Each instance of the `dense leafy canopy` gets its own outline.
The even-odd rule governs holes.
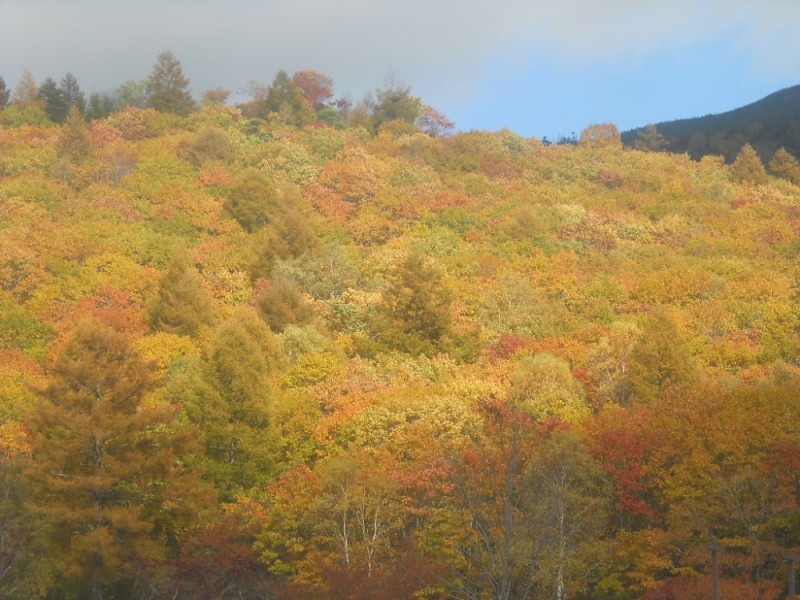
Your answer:
[[[359,598],[620,600],[709,597],[709,542],[723,544],[722,595],[742,599],[778,597],[786,587],[784,556],[800,548],[800,240],[800,194],[797,159],[782,149],[763,159],[742,143],[726,162],[665,153],[657,130],[643,131],[636,149],[625,149],[613,124],[589,125],[576,144],[552,145],[504,131],[452,133],[452,122],[395,83],[358,105],[333,99],[333,80],[315,71],[277,74],[270,86],[253,85],[251,101],[232,108],[225,90],[210,90],[197,108],[177,58],[165,52],[146,82],[128,82],[110,95],[93,94],[84,112],[76,78],[37,82],[27,73],[0,118],[0,598]]]

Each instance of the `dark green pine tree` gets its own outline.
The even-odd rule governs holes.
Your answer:
[[[191,113],[195,108],[195,104],[188,86],[190,80],[183,75],[180,61],[168,50],[160,54],[146,83],[148,92],[148,105],[158,111],[184,115]]]
[[[43,82],[39,88],[39,94],[44,99],[45,105],[45,111],[50,119],[56,123],[62,123],[66,120],[69,109],[69,105],[63,91],[52,78],[48,77]]]
[[[7,87],[6,83],[2,77],[0,77],[0,109],[1,109],[8,105],[10,101],[10,91]]]
[[[114,107],[114,98],[108,94],[101,94],[94,92],[90,95],[85,117],[90,121],[104,118],[110,115]]]
[[[285,71],[280,70],[274,79],[268,91],[263,107],[262,116],[266,118],[276,114],[278,119],[286,123],[300,127],[314,120],[314,109],[301,90],[292,80]]]
[[[81,89],[75,76],[71,73],[67,73],[61,81],[60,85],[60,89],[69,108],[75,107],[82,115],[86,109],[86,103],[85,96]]]

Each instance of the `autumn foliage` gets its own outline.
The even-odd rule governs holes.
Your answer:
[[[96,96],[80,112],[76,82],[68,81],[76,105],[61,114],[59,85],[44,85],[56,122],[31,75],[11,102],[0,102],[0,598],[494,599],[645,600],[710,597],[710,542],[721,544],[723,598],[775,598],[787,588],[785,556],[800,549],[800,241],[800,195],[797,159],[781,149],[768,160],[744,146],[735,162],[662,153],[654,130],[634,149],[623,148],[615,125],[589,125],[576,144],[553,145],[504,132],[454,132],[452,122],[395,81],[357,105],[334,97],[333,80],[315,71],[280,72],[270,85],[253,84],[249,101],[226,106],[227,90],[211,89],[198,108],[175,56],[164,53],[147,81],[126,83],[109,103]]]

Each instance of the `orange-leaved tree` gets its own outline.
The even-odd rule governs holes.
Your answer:
[[[30,502],[44,525],[46,548],[57,574],[54,592],[58,597],[80,597],[95,600],[114,597],[147,578],[147,568],[178,552],[180,534],[190,528],[206,498],[195,473],[183,467],[186,456],[198,450],[193,441],[196,437],[176,423],[174,409],[143,405],[143,399],[152,386],[150,370],[128,343],[126,336],[96,321],[82,321],[62,347],[52,366],[50,384],[40,391],[40,400],[29,424],[32,434],[32,464],[27,475],[34,491]]]

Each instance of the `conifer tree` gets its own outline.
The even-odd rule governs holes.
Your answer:
[[[60,89],[68,107],[75,107],[82,115],[86,109],[86,103],[85,96],[81,89],[75,76],[71,73],[67,73],[60,83]]]
[[[34,106],[40,106],[43,104],[39,89],[33,76],[30,71],[25,70],[17,83],[12,96],[12,102],[20,108],[28,108]]]
[[[90,121],[104,118],[111,114],[114,104],[114,99],[108,94],[101,94],[94,92],[90,95],[85,117]]]
[[[1,109],[8,105],[10,101],[10,93],[4,80],[1,76],[0,78],[0,109]]]
[[[188,88],[189,80],[183,74],[182,67],[179,60],[168,50],[160,54],[147,81],[147,88],[149,93],[148,100],[149,106],[159,111],[172,113],[180,115],[187,115],[195,109],[195,103]]]
[[[780,148],[775,153],[769,164],[770,171],[775,175],[800,186],[800,162],[784,148]]]
[[[767,179],[767,175],[762,162],[758,155],[750,144],[745,144],[737,156],[731,167],[731,173],[734,180],[738,182],[744,182],[758,184],[766,183]]]
[[[376,90],[377,101],[372,107],[372,124],[376,132],[382,124],[394,120],[401,120],[413,125],[422,112],[423,106],[421,99],[411,95],[411,88],[400,84],[391,79],[386,87]]]
[[[96,600],[122,596],[135,578],[143,577],[136,566],[161,560],[177,549],[178,535],[192,523],[203,496],[196,475],[181,468],[181,458],[197,450],[192,441],[196,436],[181,434],[170,412],[141,404],[152,383],[149,366],[142,361],[124,335],[96,321],[83,321],[54,360],[50,385],[40,392],[41,400],[30,423],[33,439],[33,463],[28,476],[35,493],[31,501],[45,525],[48,554],[59,570],[55,596]]]
[[[181,396],[190,417],[206,435],[206,476],[216,487],[223,501],[232,501],[237,492],[249,490],[265,483],[273,474],[273,450],[270,444],[269,417],[270,392],[268,378],[275,369],[279,353],[277,340],[252,308],[241,308],[219,326],[206,356],[171,387],[173,395]]]
[[[39,88],[39,93],[43,99],[45,104],[45,110],[50,120],[56,123],[62,123],[66,120],[69,109],[69,105],[62,90],[51,77],[47,77]]]
[[[645,323],[639,338],[632,348],[628,360],[628,368],[622,386],[621,394],[624,399],[645,402],[655,401],[666,388],[690,383],[695,379],[696,371],[695,362],[674,321],[663,309],[658,309]]]
[[[210,324],[214,316],[213,302],[203,287],[200,275],[191,264],[191,259],[186,251],[178,250],[174,254],[160,283],[158,297],[150,308],[150,316],[152,327],[170,333],[193,336],[197,334],[201,326]]]
[[[77,107],[72,106],[69,110],[66,120],[63,125],[59,139],[59,149],[61,153],[71,158],[74,162],[78,162],[90,155],[92,152],[92,145],[84,119]]]
[[[451,319],[450,311],[451,297],[448,289],[444,286],[441,273],[426,261],[422,255],[412,253],[400,267],[396,276],[384,292],[376,324],[382,343],[412,354],[421,354],[432,355],[445,350]]]
[[[314,112],[311,103],[304,97],[303,90],[295,84],[285,71],[280,70],[274,79],[268,91],[264,104],[265,118],[274,115],[283,122],[300,127],[313,120]]]

